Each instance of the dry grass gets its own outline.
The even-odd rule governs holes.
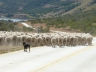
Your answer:
[[[93,5],[85,9],[84,11],[91,10],[92,9],[96,9],[96,4]]]
[[[24,49],[23,48],[22,46],[0,46],[0,54],[2,54],[12,52],[20,50]]]
[[[93,1],[91,0],[83,0],[82,4],[69,11],[64,13],[64,14],[61,15],[71,14],[78,10],[80,8],[85,10],[85,9],[89,8],[89,4]]]
[[[53,26],[54,27],[50,27],[50,30],[58,31],[67,32],[82,32],[80,30],[74,31],[76,30],[70,30],[70,27],[62,28],[57,28]],[[45,23],[41,23],[31,24],[31,22],[26,22],[26,23],[36,29],[39,27],[37,26],[42,26],[42,28],[46,28],[47,27]],[[18,23],[17,27],[23,27],[23,25],[19,23]]]
[[[39,27],[42,26],[44,28],[48,27],[43,23],[36,23],[38,24],[34,24],[33,27],[36,28],[39,26]]]

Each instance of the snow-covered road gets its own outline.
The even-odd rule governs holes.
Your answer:
[[[59,48],[60,47],[55,48],[44,46],[39,47],[31,48],[31,52],[30,53],[28,52],[24,52],[23,50],[10,53],[8,53],[0,55],[0,72],[96,72],[96,44],[96,38],[94,38],[93,43],[93,45],[91,46],[83,46],[69,47],[65,46],[67,47]]]

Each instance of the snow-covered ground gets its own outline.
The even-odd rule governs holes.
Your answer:
[[[9,53],[4,54],[0,55],[0,72],[96,72],[96,44],[96,38],[94,38],[93,43],[93,45],[91,46],[83,46],[69,47],[65,46],[67,47],[60,48],[58,47],[54,48],[46,46],[37,47],[33,48],[31,48],[31,52],[24,52],[23,50]]]

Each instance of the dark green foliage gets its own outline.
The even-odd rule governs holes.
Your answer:
[[[7,13],[6,16],[6,17],[10,18],[11,17],[15,15],[11,13]]]
[[[45,14],[52,12],[54,12],[54,13],[62,10],[62,12],[61,12],[57,15],[61,15],[61,14],[70,10],[76,7],[77,6],[81,4],[79,3],[74,3],[74,0],[67,0],[63,1],[59,0],[0,0],[1,5],[0,6],[0,13],[4,14],[6,17],[13,17],[15,13],[16,14],[20,13],[23,14],[27,14],[33,17],[37,18],[44,15]],[[47,5],[49,5],[49,7],[44,7]]]

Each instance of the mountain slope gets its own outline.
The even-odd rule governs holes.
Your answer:
[[[67,14],[71,14],[75,12],[77,12],[83,10],[81,11],[91,10],[93,8],[95,8],[94,4],[95,0],[82,0],[81,5],[78,6],[71,10],[67,12],[63,13],[63,15]],[[92,6],[93,6],[93,7],[92,8]],[[89,8],[90,7],[90,10]]]
[[[0,0],[0,16],[12,17],[19,18],[43,18],[57,16],[68,14],[74,13],[75,12],[89,10],[93,8],[95,8],[96,1],[94,0]]]

